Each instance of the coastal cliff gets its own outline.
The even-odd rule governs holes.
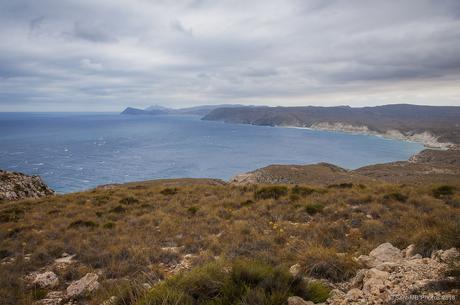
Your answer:
[[[20,173],[0,170],[0,201],[15,200],[23,199],[28,198],[38,198],[53,195],[54,191],[47,186],[38,176],[31,176]]]
[[[317,107],[313,106],[301,107],[251,107],[229,108],[219,108],[212,111],[207,115],[202,120],[220,121],[231,123],[251,124],[255,125],[289,127],[296,127],[374,135],[382,136],[388,138],[418,142],[428,147],[441,148],[449,148],[460,144],[460,107],[404,105],[388,105],[373,107],[354,108],[346,106],[334,107]]]

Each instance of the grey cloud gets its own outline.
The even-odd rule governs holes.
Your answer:
[[[277,70],[272,68],[248,68],[243,74],[244,76],[255,77],[265,77],[272,76],[278,74]]]
[[[442,98],[460,105],[460,89],[455,89],[453,83],[460,80],[460,2],[456,0],[439,1],[419,0],[396,1],[296,0],[213,1],[207,0],[154,1],[104,0],[34,1],[0,1],[0,108],[14,100],[19,104],[42,109],[43,104],[64,109],[86,109],[89,104],[109,110],[131,105],[165,103],[177,105],[225,102],[246,103],[297,105],[324,95],[324,100],[345,101],[353,105],[355,99],[362,101],[372,92],[388,99],[404,95],[406,103],[442,103]],[[412,93],[406,90],[410,84],[414,89]],[[377,103],[368,97],[367,104]]]
[[[193,31],[191,28],[187,28],[178,20],[173,20],[175,21],[171,22],[171,27],[172,29],[181,33],[189,36],[193,36]]]
[[[112,35],[103,29],[95,25],[88,24],[78,21],[74,23],[73,34],[75,37],[92,42],[108,43],[112,43],[117,42],[117,39]]]

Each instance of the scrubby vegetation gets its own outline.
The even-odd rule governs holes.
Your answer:
[[[381,243],[390,242],[401,249],[414,242],[419,253],[429,256],[433,250],[460,246],[460,211],[458,205],[452,204],[460,200],[459,188],[455,185],[449,188],[432,185],[421,186],[374,183],[329,188],[312,185],[286,186],[238,186],[207,179],[184,179],[145,182],[58,196],[36,200],[28,200],[0,204],[0,299],[3,304],[31,304],[45,293],[28,287],[23,280],[24,276],[43,267],[50,268],[67,281],[78,279],[88,272],[100,270],[102,288],[85,303],[98,304],[113,295],[125,294],[126,303],[151,304],[164,300],[165,292],[172,299],[183,298],[183,304],[208,304],[209,293],[223,302],[214,304],[231,304],[232,297],[248,304],[282,304],[288,296],[296,294],[318,302],[326,293],[323,287],[303,286],[284,271],[290,266],[299,262],[303,275],[338,283],[353,276],[359,267],[352,258],[367,253]],[[64,252],[76,255],[77,262],[65,270],[52,267],[55,259],[60,257]],[[126,288],[126,283],[155,283],[165,279],[151,290],[135,290]],[[260,281],[256,274],[263,274],[267,281]]]
[[[300,296],[306,299],[321,302],[327,299],[330,290],[322,284],[317,282],[307,283],[300,278],[295,278],[284,268],[279,267],[275,268],[268,264],[250,260],[239,260],[232,263],[224,263],[220,262],[210,263],[186,273],[179,274],[154,287],[147,295],[139,300],[138,304],[160,305],[167,304],[201,305],[210,304],[214,305],[251,304],[284,305],[289,296]]]

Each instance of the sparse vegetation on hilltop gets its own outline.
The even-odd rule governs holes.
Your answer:
[[[0,273],[8,275],[0,278],[0,298],[4,304],[29,304],[46,293],[27,286],[23,279],[29,273],[44,268],[53,270],[61,279],[58,289],[90,272],[100,272],[101,289],[88,300],[93,304],[98,304],[126,286],[126,279],[135,283],[153,283],[180,273],[194,266],[204,266],[218,258],[223,261],[250,260],[274,268],[300,263],[303,274],[334,282],[352,278],[359,266],[352,258],[368,252],[381,243],[389,241],[401,249],[414,242],[420,254],[429,255],[435,250],[459,246],[460,224],[459,206],[451,203],[460,201],[459,186],[426,185],[422,186],[373,183],[328,188],[311,185],[239,186],[208,179],[179,179],[129,184],[40,199],[0,204],[0,251],[2,258]],[[76,262],[64,268],[56,267],[55,262],[64,252],[75,255]],[[255,288],[250,297],[266,299],[263,291]],[[170,287],[181,281],[177,278],[158,287]],[[136,299],[145,300],[144,291]],[[283,298],[289,294],[283,290]]]

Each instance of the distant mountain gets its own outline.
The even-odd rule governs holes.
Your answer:
[[[142,115],[146,114],[155,115],[162,114],[166,114],[169,113],[163,110],[146,110],[129,107],[128,107],[120,114],[127,115]]]
[[[225,108],[244,107],[243,105],[233,104],[223,104],[219,105],[205,105],[183,108],[177,109],[169,108],[157,105],[150,106],[144,109],[133,108],[128,106],[121,114],[128,115],[148,115],[171,114],[196,115],[205,116],[210,112],[218,108]]]
[[[168,111],[173,109],[169,108],[159,105],[153,105],[151,106],[150,106],[144,109],[146,111]]]
[[[272,126],[286,126],[305,127],[326,130],[382,135],[386,137],[415,141],[423,143],[428,146],[443,147],[449,143],[460,144],[460,107],[440,106],[423,106],[403,104],[397,104],[372,107],[353,108],[348,106],[330,107],[317,107],[313,106],[299,107],[245,107],[221,108],[215,109],[208,114],[204,116],[203,120],[222,121],[230,123],[237,123]]]

